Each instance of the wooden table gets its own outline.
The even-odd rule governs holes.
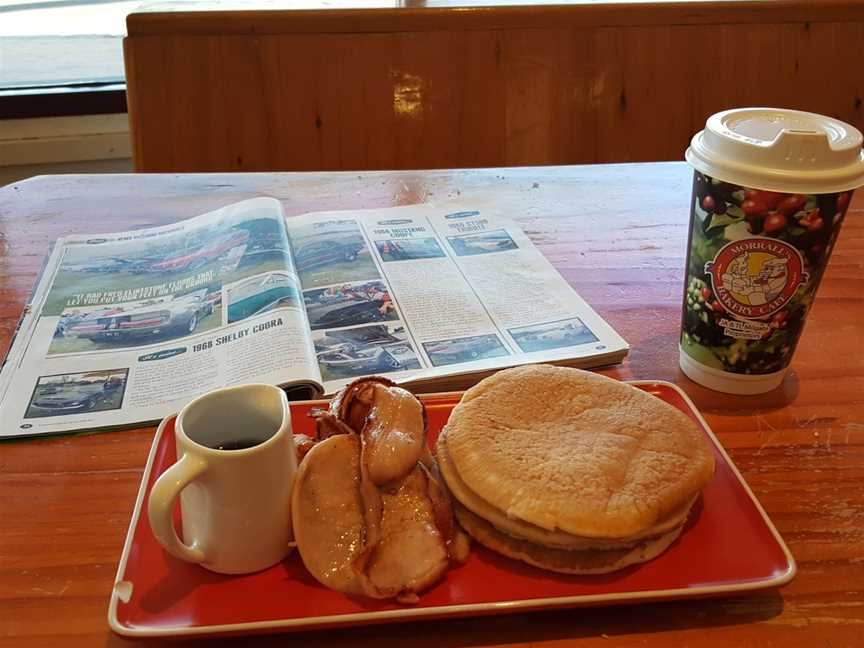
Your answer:
[[[66,233],[110,231],[167,223],[263,193],[281,198],[288,214],[327,209],[377,207],[447,199],[502,199],[515,209],[526,232],[577,290],[633,345],[628,361],[603,373],[616,377],[671,380],[682,386],[703,412],[788,543],[800,566],[796,579],[782,590],[735,598],[540,613],[318,632],[231,642],[236,645],[469,646],[477,645],[698,646],[864,646],[864,363],[864,199],[859,194],[853,204],[787,379],[781,389],[762,397],[727,397],[693,385],[677,369],[677,349],[691,175],[685,164],[662,164],[392,173],[72,176],[36,178],[0,189],[0,351],[4,353],[51,241]],[[85,436],[0,443],[0,646],[119,645],[128,642],[109,631],[105,611],[153,427]]]

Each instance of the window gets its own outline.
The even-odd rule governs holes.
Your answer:
[[[125,94],[122,46],[126,15],[141,3],[125,0],[0,0],[0,117],[8,118],[97,113],[125,112]]]

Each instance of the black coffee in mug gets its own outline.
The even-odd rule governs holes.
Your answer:
[[[251,438],[245,439],[227,440],[217,445],[214,449],[227,451],[236,450],[240,450],[250,448],[260,444],[262,440]]]
[[[212,450],[234,451],[252,448],[264,443],[273,437],[278,431],[282,422],[278,417],[282,415],[281,411],[262,408],[254,401],[250,403],[230,399],[220,395],[222,391],[218,390],[208,395],[206,406],[199,406],[190,410],[184,418],[185,435],[193,442]]]

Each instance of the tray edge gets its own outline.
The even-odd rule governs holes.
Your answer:
[[[135,532],[140,516],[142,506],[155,457],[163,432],[169,421],[176,417],[176,413],[165,417],[159,424],[153,438],[145,467],[142,473],[139,487],[117,570],[112,588],[107,615],[109,626],[114,632],[126,636],[149,636],[137,634],[128,634],[129,629],[121,624],[117,618],[117,610],[120,594],[118,588],[124,581],[125,572]]]
[[[701,413],[684,390],[676,384],[668,381],[650,380],[633,380],[626,383],[638,385],[661,385],[669,388],[678,393],[687,405],[694,413],[716,448],[720,453],[751,500],[777,543],[781,547],[787,562],[787,571],[783,574],[770,581],[772,586],[778,587],[786,584],[792,580],[797,573],[797,562],[777,529],[735,464]]]
[[[768,515],[698,409],[683,389],[671,382],[654,380],[621,381],[633,385],[666,387],[677,393],[694,413],[713,444],[720,453],[751,500],[786,558],[787,570],[782,574],[766,579],[744,583],[651,591],[608,594],[445,606],[433,608],[411,608],[299,619],[285,619],[233,624],[187,627],[161,627],[157,629],[132,628],[121,624],[117,616],[120,594],[118,587],[122,582],[144,499],[156,452],[165,427],[176,414],[169,415],[161,421],[154,436],[137,495],[112,589],[108,612],[108,620],[111,630],[121,636],[140,637],[202,636],[283,629],[312,630],[317,628],[338,627],[364,622],[443,618],[454,615],[466,616],[475,613],[491,614],[508,610],[530,611],[534,610],[585,606],[612,601],[659,601],[680,598],[696,598],[725,593],[741,593],[779,587],[791,581],[797,573],[797,563]],[[419,395],[421,399],[446,400],[461,396],[462,392],[454,391]],[[327,399],[296,402],[307,405],[326,403]]]

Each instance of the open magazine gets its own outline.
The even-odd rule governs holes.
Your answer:
[[[202,393],[221,387],[252,382],[281,384],[294,399],[328,395],[359,376],[381,373],[417,392],[462,388],[499,368],[534,362],[550,362],[578,366],[596,366],[621,361],[629,347],[571,288],[516,225],[500,214],[450,206],[423,205],[371,210],[316,213],[285,219],[279,200],[258,197],[168,226],[104,235],[65,237],[55,245],[0,374],[0,436],[47,434],[158,421]]]

